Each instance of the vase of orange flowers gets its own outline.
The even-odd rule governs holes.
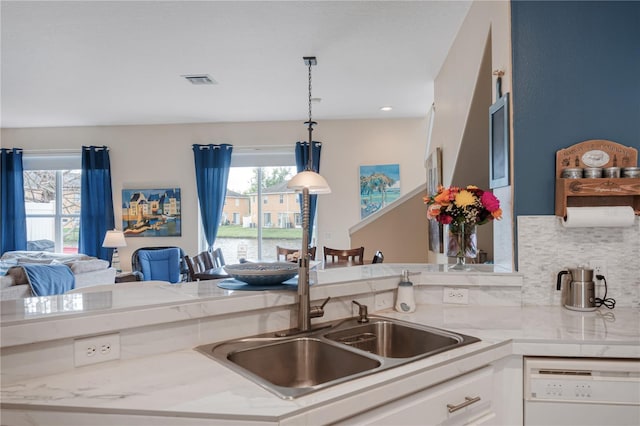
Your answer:
[[[477,242],[476,225],[463,222],[453,222],[449,225],[448,234],[447,256],[454,257],[456,258],[456,265],[463,268],[466,263],[466,258],[475,258],[477,255]]]
[[[427,208],[427,219],[434,219],[441,223],[449,226],[449,240],[447,255],[457,258],[453,269],[465,269],[466,257],[477,257],[477,244],[476,227],[495,219],[501,219],[502,213],[499,200],[491,193],[472,185],[463,188],[454,186],[448,188],[439,186],[436,194],[430,195],[423,198]]]

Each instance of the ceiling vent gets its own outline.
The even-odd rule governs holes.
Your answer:
[[[184,78],[192,84],[197,85],[210,85],[217,84],[217,82],[207,74],[198,74],[194,75],[186,75],[180,76]]]

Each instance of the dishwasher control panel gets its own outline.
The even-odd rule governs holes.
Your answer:
[[[531,401],[536,400],[581,402],[640,405],[640,360],[595,359],[549,358],[525,358],[525,399]]]

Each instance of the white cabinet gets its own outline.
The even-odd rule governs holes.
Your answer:
[[[487,366],[397,400],[344,420],[338,424],[353,425],[488,425],[496,424],[496,415],[493,408],[493,367]]]

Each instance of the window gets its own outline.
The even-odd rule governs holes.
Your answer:
[[[52,156],[33,156],[25,155],[23,159],[23,171],[27,230],[27,249],[56,252],[77,253],[79,236],[81,197],[81,180],[80,155]]]
[[[273,150],[261,148],[258,155],[255,149],[234,148],[227,188],[227,195],[233,194],[237,198],[235,203],[229,202],[228,205],[236,204],[232,211],[226,205],[227,217],[234,220],[221,223],[214,246],[222,249],[226,263],[238,263],[240,258],[258,261],[276,261],[276,246],[296,248],[301,246],[302,234],[301,226],[295,224],[300,212],[296,193],[286,188],[285,182],[291,179],[296,172],[294,149],[293,145]],[[268,202],[270,196],[274,197]]]

